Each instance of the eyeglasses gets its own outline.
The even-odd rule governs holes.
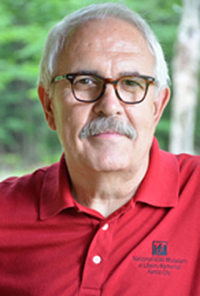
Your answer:
[[[107,83],[113,84],[117,98],[127,104],[137,104],[143,101],[147,94],[148,89],[151,84],[156,85],[157,83],[156,79],[150,76],[138,75],[122,76],[116,80],[109,78],[104,78],[98,75],[77,73],[68,74],[56,77],[51,82],[58,82],[66,79],[70,81],[73,94],[74,94],[75,99],[81,102],[88,103],[97,101],[101,97],[102,97],[105,91]]]

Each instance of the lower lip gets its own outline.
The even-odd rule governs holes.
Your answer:
[[[123,136],[123,135],[118,133],[114,133],[110,132],[112,133],[104,133],[95,135],[94,137],[103,138],[109,139],[110,138],[118,138]]]

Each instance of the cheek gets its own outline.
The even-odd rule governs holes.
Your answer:
[[[146,102],[144,102],[140,105],[128,106],[127,109],[127,116],[130,122],[135,128],[138,134],[145,133],[152,131],[154,131],[155,127],[154,114],[154,105],[153,103],[143,104]]]
[[[80,145],[79,133],[83,127],[87,122],[89,117],[89,112],[88,108],[82,108],[85,106],[80,105],[80,102],[76,103],[76,101],[71,104],[67,101],[63,99],[63,104],[57,104],[54,106],[55,122],[56,120],[57,133],[60,141],[62,145],[66,148],[72,147]],[[73,149],[75,148],[71,148],[69,149]]]

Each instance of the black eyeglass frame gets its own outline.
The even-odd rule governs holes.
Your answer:
[[[51,83],[55,83],[66,79],[70,81],[71,85],[72,92],[76,100],[85,103],[91,103],[96,101],[100,99],[103,95],[106,89],[106,85],[109,83],[113,85],[115,90],[116,95],[120,101],[121,101],[126,104],[137,104],[143,102],[147,94],[150,85],[158,85],[158,82],[155,77],[143,75],[128,75],[122,76],[115,80],[116,79],[109,78],[105,78],[99,75],[94,74],[84,73],[76,72],[78,73],[71,73],[55,77],[52,81]],[[77,76],[92,76],[96,78],[101,80],[103,82],[103,86],[102,91],[98,97],[96,99],[88,101],[83,100],[78,98],[75,93],[74,88],[74,81]],[[144,95],[141,100],[134,102],[128,102],[123,100],[120,96],[117,89],[117,85],[120,80],[126,77],[136,77],[144,79],[146,84],[146,88],[144,94]]]

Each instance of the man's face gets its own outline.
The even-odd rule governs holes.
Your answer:
[[[113,85],[108,84],[105,93],[98,101],[91,103],[83,103],[76,100],[73,95],[71,89],[71,85],[68,79],[55,84],[52,97],[49,101],[49,110],[46,115],[49,125],[52,129],[56,129],[61,143],[65,151],[66,161],[70,170],[88,170],[101,172],[120,171],[126,171],[131,173],[135,170],[142,170],[148,163],[149,152],[151,145],[155,128],[166,102],[168,98],[168,93],[164,92],[155,97],[156,89],[152,84],[149,88],[148,93],[144,101],[135,105],[129,105],[124,103],[118,99],[115,93]],[[78,27],[73,33],[61,54],[59,62],[59,69],[57,75],[63,75],[69,73],[88,71],[107,78],[112,78],[116,79],[123,75],[135,72],[142,75],[154,76],[154,58],[150,52],[145,40],[139,31],[130,24],[121,20],[111,19],[100,21],[91,21]],[[111,129],[101,134],[84,138],[80,138],[80,133],[84,126],[99,117],[113,117],[126,123],[134,126],[137,134],[136,138],[132,139],[124,135],[117,133]]]

